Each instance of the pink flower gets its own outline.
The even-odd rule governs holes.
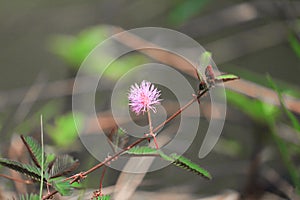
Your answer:
[[[136,83],[130,87],[130,92],[128,95],[130,109],[138,115],[147,111],[151,110],[156,113],[156,110],[155,105],[159,104],[162,99],[158,99],[161,95],[159,90],[150,82],[143,80],[140,85]]]

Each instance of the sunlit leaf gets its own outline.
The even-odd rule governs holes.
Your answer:
[[[235,75],[231,74],[223,74],[221,75],[220,75],[216,77],[215,78],[216,82],[221,81],[221,82],[225,82],[234,80],[239,79],[239,77]]]
[[[202,66],[199,66],[205,68],[206,66],[211,65],[212,53],[208,51],[205,51],[205,52],[201,54],[200,59],[200,65]]]

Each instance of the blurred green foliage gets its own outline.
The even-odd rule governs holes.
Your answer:
[[[265,76],[266,75],[256,73],[247,69],[230,65],[226,66],[228,65],[222,67],[226,68],[226,72],[231,73],[233,73],[244,79],[255,83],[266,87],[271,88],[269,83]],[[299,86],[297,86],[290,84],[285,81],[274,79],[275,80],[277,84],[279,89],[284,91],[284,94],[287,94],[297,98],[300,98],[300,93]]]
[[[275,83],[270,76],[267,76],[267,78],[269,82],[273,89],[277,92],[279,100],[280,100],[280,103],[285,113],[290,120],[292,124],[292,125],[297,132],[298,133],[300,134],[300,124],[299,122],[292,112],[287,108],[284,102],[282,93],[278,87]],[[300,138],[300,135],[299,136]]]
[[[288,38],[290,46],[291,46],[296,55],[300,58],[300,45],[299,41],[294,33],[290,33]]]
[[[73,116],[72,112],[56,117],[55,120],[54,125],[50,125],[48,123],[45,128],[46,131],[55,143],[55,145],[57,145],[61,147],[64,146],[68,146],[74,143],[74,142],[78,137],[77,129],[79,130],[82,128],[83,124],[83,118],[80,117],[80,115],[76,115],[76,122],[74,117]]]
[[[19,200],[39,200],[40,199],[39,195],[33,194],[23,194],[25,195],[20,195],[19,198]]]
[[[94,197],[93,196],[92,200],[110,200],[111,198],[111,196],[109,195],[102,195],[104,196]]]
[[[214,148],[214,151],[218,153],[232,157],[236,157],[240,156],[243,151],[243,149],[242,145],[238,140],[231,138],[226,138],[222,137],[220,138],[219,138],[218,142]]]
[[[50,50],[54,53],[60,57],[72,67],[78,69],[80,65],[86,57],[99,43],[103,41],[109,37],[109,33],[107,29],[103,26],[97,26],[81,31],[77,36],[65,35],[59,35],[55,36],[50,39]]]
[[[294,145],[287,141],[283,138],[279,136],[277,128],[277,124],[281,119],[282,113],[278,107],[261,101],[257,99],[252,99],[250,98],[232,91],[227,90],[226,93],[228,102],[238,108],[252,119],[258,123],[267,127],[271,135],[271,139],[273,140],[277,147],[279,151],[284,164],[290,176],[292,181],[296,188],[298,194],[300,194],[300,173],[296,165],[293,161],[293,156],[299,156],[299,152],[297,148],[294,148]],[[300,127],[300,123],[290,110],[289,111],[284,103],[283,98],[281,91],[277,86],[270,76],[267,76],[267,80],[273,89],[277,92],[282,108],[284,112],[290,120],[292,125],[295,130],[299,133]]]
[[[77,71],[84,60],[92,51],[95,47],[106,39],[110,38],[110,26],[106,26],[102,26],[90,27],[80,32],[77,36],[63,35],[59,35],[52,37],[50,45],[50,50],[64,60],[68,65],[68,66]],[[113,80],[116,80],[126,73],[135,66],[137,66],[146,63],[147,61],[146,57],[141,55],[142,54],[132,52],[119,58],[115,58],[114,55],[110,55],[109,52],[104,52],[97,60],[93,60],[92,65],[89,69],[88,73],[93,74],[98,74],[103,73],[104,76]],[[107,68],[107,63],[110,65]]]
[[[300,195],[300,171],[299,171],[297,166],[296,165],[293,161],[293,156],[295,156],[299,157],[299,152],[294,149],[288,142],[278,136],[278,133],[276,133],[276,126],[275,122],[269,125],[273,135],[273,137],[280,151],[282,158],[287,169],[296,188],[296,192]],[[270,84],[277,93],[280,101],[281,107],[283,108],[284,112],[290,120],[293,127],[298,134],[297,135],[299,139],[300,137],[300,124],[296,117],[293,114],[286,106],[283,100],[283,97],[281,92],[275,83],[270,76],[266,76]]]
[[[238,108],[243,112],[249,116],[254,120],[262,124],[266,124],[271,121],[275,121],[277,117],[278,117],[280,112],[279,108],[273,105],[269,104],[257,99],[252,99],[236,92],[228,90],[226,90],[226,94],[228,102]]]
[[[169,13],[168,20],[169,23],[175,25],[179,25],[183,23],[191,18],[200,12],[202,12],[201,11],[209,1],[210,0],[191,0],[187,1],[182,1],[176,5],[174,9]]]
[[[33,130],[38,127],[38,125],[37,121],[40,117],[40,115],[43,115],[43,119],[45,123],[46,122],[48,121],[58,114],[61,108],[61,106],[60,102],[54,101],[50,101],[32,114],[32,115],[26,118],[26,120],[25,120],[14,128],[14,131],[18,133],[25,134],[27,135],[28,134],[32,133]]]

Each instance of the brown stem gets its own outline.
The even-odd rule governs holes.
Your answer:
[[[29,180],[26,180],[20,179],[10,176],[2,174],[0,174],[0,177],[2,177],[12,180],[16,182],[27,184],[33,184],[33,181]]]
[[[148,139],[149,139],[149,136],[145,136],[145,137],[139,139],[135,141],[135,142],[128,146],[124,149],[110,157],[106,159],[102,162],[98,164],[86,171],[78,174],[77,176],[72,176],[74,177],[73,180],[70,181],[70,185],[71,184],[79,180],[80,180],[81,177],[84,177],[90,173],[101,167],[111,161],[115,159],[123,153],[127,151],[135,146]],[[205,93],[209,91],[210,88],[207,88],[201,92],[194,98],[176,112],[166,120],[154,129],[153,128],[153,132],[156,132],[166,124],[168,123],[186,109],[193,103],[196,101],[198,101]],[[54,191],[42,198],[44,200],[48,199],[57,193],[59,192],[55,190]],[[69,180],[68,178],[64,180]]]
[[[74,179],[69,182],[72,183],[73,183],[79,180],[81,178],[79,177],[84,177],[90,173],[101,167],[107,163],[115,159],[122,154],[132,148],[144,141],[150,138],[149,136],[146,136],[137,140],[133,143],[117,153],[110,157],[106,159],[102,162],[96,165],[88,170],[84,172],[80,173],[80,175],[74,177]],[[210,88],[207,88],[197,95],[196,98],[191,99],[188,103],[181,108],[166,120],[159,125],[155,128],[154,127],[153,132],[156,132],[172,120],[182,112],[186,109],[193,103],[201,98],[205,93],[209,91]]]
[[[70,184],[75,183],[73,182],[79,181],[81,177],[84,177],[90,173],[101,167],[111,161],[115,159],[123,153],[134,147],[144,141],[150,138],[149,136],[145,136],[145,137],[139,139],[119,152],[110,157],[107,158],[102,162],[98,164],[86,171],[74,176],[73,180],[70,181]],[[204,90],[197,95],[196,98],[191,99],[188,103],[181,108],[166,120],[159,125],[155,128],[154,127],[153,132],[156,132],[172,120],[182,112],[187,109],[190,105],[196,101],[198,101],[205,93],[209,91],[210,88],[208,88]],[[55,194],[59,192],[55,190],[55,191],[52,192],[44,197],[43,196],[43,200],[49,199],[51,197]],[[69,180],[69,178],[68,178],[64,181]]]
[[[45,200],[50,198],[54,195],[58,193],[58,192],[59,191],[55,190],[53,191],[42,198],[42,200]]]
[[[100,195],[102,195],[103,182],[105,173],[107,168],[107,166],[105,165],[102,173],[100,181],[99,190]]]

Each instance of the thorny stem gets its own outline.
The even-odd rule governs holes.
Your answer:
[[[153,129],[151,117],[150,111],[149,108],[147,112],[149,125],[150,136],[152,136],[157,150],[158,149],[159,149],[156,138],[155,134],[153,133]]]
[[[102,194],[103,182],[105,173],[107,168],[107,166],[105,165],[102,173],[100,181],[99,189],[100,197]]]
[[[70,184],[74,183],[74,182],[78,181],[82,178],[99,168],[113,160],[114,160],[122,154],[127,151],[144,141],[152,137],[153,136],[146,136],[151,133],[149,133],[144,137],[137,140],[133,143],[117,153],[112,156],[105,159],[105,160],[86,171],[73,176],[73,178],[70,182]],[[202,96],[208,92],[210,88],[206,88],[206,89],[199,93],[198,93],[196,97],[192,99],[185,105],[176,112],[166,120],[152,130],[154,134],[155,131],[156,132],[176,117],[185,110],[196,101],[198,101]],[[55,191],[54,191],[43,198],[43,200],[50,198],[53,195],[57,193],[56,189]],[[64,180],[68,180],[71,178],[68,178]],[[158,132],[157,135],[159,134]]]
[[[117,153],[110,157],[106,159],[102,162],[98,164],[86,171],[82,173],[79,174],[82,176],[77,176],[70,182],[73,183],[79,180],[80,177],[83,177],[94,171],[100,167],[113,160],[119,156],[123,153],[127,151],[144,141],[150,138],[148,137],[150,136],[146,136],[137,140],[133,143]],[[193,103],[203,96],[205,93],[209,91],[209,88],[207,88],[197,95],[196,98],[191,99],[188,103],[181,108],[166,120],[159,125],[155,128],[154,127],[153,132],[156,132],[172,120],[182,112],[186,109]]]

